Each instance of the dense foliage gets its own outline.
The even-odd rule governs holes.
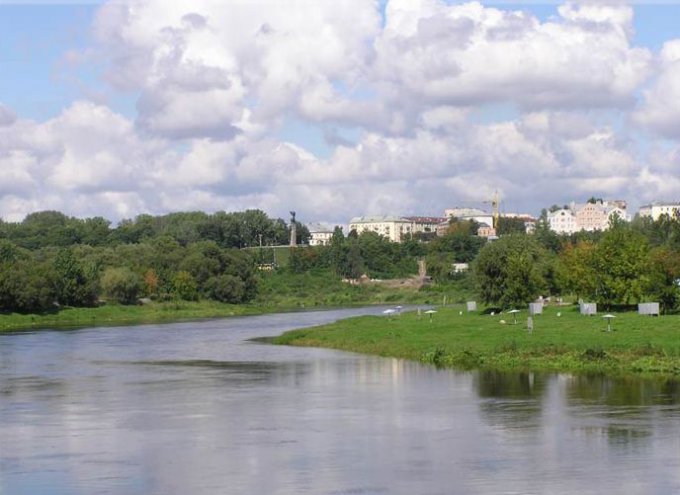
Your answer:
[[[569,295],[602,304],[606,307],[651,300],[661,302],[665,311],[675,310],[680,302],[680,219],[663,217],[656,221],[636,218],[631,224],[615,220],[606,232],[582,232],[568,236],[559,235],[548,229],[547,212],[543,213],[533,234],[524,234],[518,221],[507,221],[501,239],[490,243],[477,236],[477,223],[452,220],[445,234],[426,240],[414,237],[396,244],[372,231],[345,236],[338,226],[327,246],[305,246],[310,234],[304,226],[297,224],[299,248],[288,249],[290,226],[281,219],[272,219],[259,209],[242,212],[208,214],[200,212],[175,213],[162,216],[142,215],[113,227],[105,218],[77,219],[52,211],[33,213],[18,223],[0,222],[0,311],[39,312],[54,311],[63,306],[82,307],[98,305],[102,300],[134,305],[145,298],[160,300],[211,300],[228,303],[259,302],[300,278],[300,293],[305,293],[304,281],[326,278],[340,295],[337,302],[356,301],[360,291],[345,294],[341,279],[407,279],[415,276],[423,265],[436,285],[425,290],[432,292],[455,286],[457,292],[475,283],[481,302],[506,308],[523,305],[540,295]],[[459,271],[460,264],[472,263],[472,276]],[[326,297],[315,300],[335,301]]]
[[[545,270],[547,253],[533,237],[523,235],[513,234],[501,238],[482,249],[474,264],[474,271],[481,299],[485,304],[499,305],[504,308],[520,306],[534,300],[547,289]]]
[[[581,232],[570,235],[559,235],[549,230],[545,216],[541,216],[533,236],[515,235],[506,236],[482,249],[475,263],[475,277],[481,299],[488,304],[508,307],[527,303],[539,294],[573,294],[575,298],[596,302],[606,308],[618,305],[628,305],[646,301],[659,301],[665,311],[675,310],[680,300],[680,218],[663,216],[656,221],[646,218],[637,218],[630,223],[615,219],[607,231]]]
[[[244,212],[207,214],[199,212],[177,213],[161,216],[140,215],[136,219],[122,221],[115,229],[103,218],[77,219],[52,211],[32,213],[19,223],[0,222],[0,310],[28,312],[52,311],[62,306],[82,307],[93,306],[103,299],[124,304],[137,303],[140,298],[195,300],[205,298],[231,303],[242,303],[252,300],[257,293],[256,258],[243,247],[289,243],[289,228],[282,219],[271,219],[261,210],[249,210]],[[306,242],[310,232],[303,226],[297,224],[298,242]]]

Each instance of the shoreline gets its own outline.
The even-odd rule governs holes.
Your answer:
[[[233,305],[211,301],[189,302],[185,301],[155,302],[131,306],[113,304],[90,308],[64,308],[57,312],[42,314],[0,313],[0,334],[35,330],[62,329],[73,329],[94,327],[129,326],[197,321],[245,316],[252,316],[276,313],[291,313],[305,311],[316,311],[386,305],[382,302],[367,302],[359,304],[337,306],[273,305]]]
[[[272,339],[274,344],[327,348],[416,361],[443,369],[533,372],[552,372],[680,379],[680,316],[648,317],[631,312],[619,313],[612,326],[614,331],[608,332],[606,321],[600,316],[581,316],[575,308],[546,308],[544,314],[534,316],[534,331],[529,333],[526,326],[527,310],[519,312],[516,324],[512,324],[513,316],[509,314],[495,315],[467,314],[461,305],[438,309],[432,320],[409,312],[398,316],[372,316],[352,318],[323,326],[290,331]]]

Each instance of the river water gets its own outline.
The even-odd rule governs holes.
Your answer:
[[[409,362],[325,350],[282,347],[247,341],[253,337],[276,335],[288,329],[322,323],[356,314],[381,313],[375,308],[246,317],[190,323],[0,334],[0,495],[185,494],[501,494],[680,494],[680,386],[677,382],[626,380],[559,375],[458,372],[436,369]]]

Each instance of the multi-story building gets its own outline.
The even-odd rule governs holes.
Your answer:
[[[403,217],[393,216],[362,216],[360,217],[355,217],[350,220],[349,227],[350,232],[354,230],[358,234],[368,231],[375,232],[389,239],[394,242],[400,242],[403,236],[411,233],[411,222]]]
[[[667,215],[670,217],[674,217],[680,214],[680,203],[676,202],[653,202],[648,205],[641,206],[639,210],[639,215],[642,217],[651,217],[655,221],[659,219],[663,215]]]
[[[496,238],[496,229],[490,225],[486,223],[480,223],[478,227],[477,234],[480,237],[484,237],[488,239]]]
[[[350,231],[354,230],[359,234],[366,231],[370,231],[375,232],[389,239],[394,242],[400,242],[408,235],[412,235],[423,232],[429,232],[436,233],[437,225],[446,219],[439,217],[411,217],[389,216],[364,216],[362,217],[355,217],[350,220],[349,227]]]
[[[579,230],[591,231],[600,230],[605,230],[608,226],[608,213],[605,207],[600,203],[587,203],[584,205],[580,205],[575,209],[576,224]]]
[[[569,234],[581,231],[607,230],[611,222],[615,216],[622,220],[627,221],[631,220],[625,209],[626,203],[620,200],[613,201],[602,201],[590,202],[583,204],[577,204],[573,203],[567,208],[559,209],[548,214],[548,221],[551,229],[558,233],[562,233]]]
[[[309,245],[312,246],[327,245],[329,244],[333,234],[333,230],[323,225],[316,223],[318,224],[309,224],[307,227],[309,231],[310,235]]]
[[[433,217],[418,216],[414,217],[403,217],[411,222],[411,232],[415,234],[416,233],[437,233],[437,227],[443,222],[448,220],[447,218],[439,217]]]
[[[493,215],[482,210],[481,209],[465,207],[457,207],[444,210],[444,216],[447,218],[455,218],[461,220],[473,220],[481,224],[485,224],[489,226],[493,226]]]
[[[548,213],[548,222],[551,229],[552,230],[558,233],[570,234],[578,231],[575,213],[570,209],[563,208],[558,210]]]

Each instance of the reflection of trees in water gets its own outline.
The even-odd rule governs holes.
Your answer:
[[[641,453],[646,449],[660,424],[659,419],[678,416],[678,409],[674,406],[680,403],[680,382],[673,380],[622,378],[615,378],[603,376],[572,376],[566,382],[566,398],[575,426],[573,427],[575,434],[579,432],[590,437],[598,437],[617,449],[625,448]]]
[[[532,373],[506,373],[490,371],[480,371],[475,377],[474,382],[478,395],[482,398],[489,399],[481,403],[480,409],[483,415],[492,426],[513,427],[520,427],[540,423],[539,418],[542,411],[542,400],[546,390],[548,379],[547,375]]]
[[[545,375],[530,372],[524,373],[506,373],[491,371],[481,371],[476,376],[475,383],[479,397],[506,398],[526,399],[533,398],[539,398],[544,394],[547,381]]]
[[[636,406],[659,405],[675,405],[680,403],[680,383],[676,380],[645,380],[633,378],[614,378],[603,376],[572,376],[567,383],[567,400],[570,405],[579,404],[583,402],[590,402],[610,406]],[[635,408],[628,411],[636,412]]]

